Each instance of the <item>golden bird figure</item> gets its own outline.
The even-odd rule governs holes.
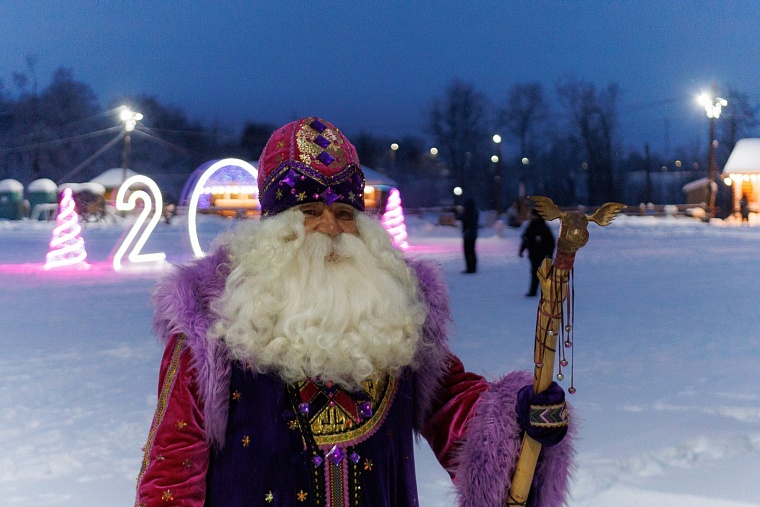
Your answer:
[[[588,240],[588,222],[592,221],[601,226],[609,225],[615,217],[619,215],[625,207],[625,204],[610,202],[606,203],[589,216],[577,211],[563,212],[550,198],[541,196],[528,196],[533,201],[536,209],[540,216],[549,221],[560,218],[560,230],[558,236],[557,249],[564,252],[573,253],[586,244]]]

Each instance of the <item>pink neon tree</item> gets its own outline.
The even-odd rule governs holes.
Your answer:
[[[409,246],[407,242],[407,233],[401,200],[399,191],[394,187],[390,192],[386,205],[386,210],[382,217],[381,223],[389,234],[393,240],[394,245],[401,250],[406,250]]]
[[[56,222],[49,245],[49,251],[46,257],[45,269],[69,267],[85,268],[89,266],[85,261],[87,255],[85,250],[84,241],[81,236],[81,228],[78,215],[75,210],[75,204],[73,200],[71,188],[65,188],[62,195]]]

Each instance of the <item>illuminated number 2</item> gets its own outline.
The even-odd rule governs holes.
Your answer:
[[[114,270],[119,271],[122,267],[121,261],[134,242],[133,248],[129,251],[128,258],[131,263],[162,262],[166,256],[164,252],[141,255],[141,251],[150,235],[161,218],[163,206],[162,196],[156,183],[151,179],[141,175],[135,175],[126,180],[119,189],[115,201],[116,209],[120,211],[130,211],[136,208],[138,199],[143,202],[143,208],[126,237],[119,247],[113,259]],[[141,189],[131,192],[129,199],[125,200],[127,191],[131,185],[142,185],[148,188],[153,197],[147,192]],[[136,242],[134,240],[153,211],[153,216],[143,230]],[[152,208],[155,201],[155,209]]]

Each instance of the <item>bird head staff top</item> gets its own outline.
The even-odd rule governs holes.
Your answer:
[[[536,210],[542,218],[548,221],[560,218],[560,226],[557,244],[557,251],[573,254],[588,242],[588,222],[592,221],[601,226],[607,226],[625,208],[625,204],[609,202],[603,205],[591,215],[586,215],[578,211],[571,211],[563,212],[550,198],[541,196],[532,196],[528,198],[534,202]]]
[[[563,368],[570,365],[570,394],[575,393],[573,371],[574,313],[573,267],[575,254],[589,239],[588,222],[592,221],[602,226],[608,225],[626,206],[618,203],[606,203],[589,216],[577,211],[562,212],[550,198],[537,196],[528,198],[534,202],[536,212],[547,221],[561,218],[555,259],[545,259],[537,272],[541,285],[541,298],[538,306],[534,344],[534,376],[533,391],[538,394],[548,389],[554,376],[554,359],[559,355],[559,368],[556,377],[558,381],[564,378]],[[526,434],[505,501],[505,506],[526,506],[528,497],[542,445]],[[570,362],[566,355],[566,350],[570,351]]]

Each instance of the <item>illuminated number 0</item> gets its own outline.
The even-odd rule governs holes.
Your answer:
[[[132,263],[162,262],[166,256],[164,252],[141,255],[141,251],[162,215],[163,203],[160,191],[156,183],[151,179],[141,175],[136,175],[127,179],[121,186],[118,191],[115,202],[118,211],[130,211],[135,209],[138,200],[143,201],[143,208],[129,232],[114,256],[113,261],[114,270],[119,271],[122,267],[121,260],[134,241],[134,246],[128,254],[128,259]],[[130,193],[129,200],[125,200],[126,194],[130,186],[139,184],[146,186],[149,190],[153,197],[143,190],[136,190]],[[153,211],[153,216],[135,243],[135,239],[151,213]],[[152,208],[155,201],[155,209]]]
[[[200,197],[204,190],[205,185],[215,172],[227,166],[236,166],[241,168],[248,172],[256,182],[258,173],[256,168],[249,163],[239,159],[231,158],[227,158],[216,162],[206,169],[199,179],[195,186],[188,205],[188,230],[192,249],[195,257],[199,258],[206,255],[200,245],[197,233],[197,209]]]

